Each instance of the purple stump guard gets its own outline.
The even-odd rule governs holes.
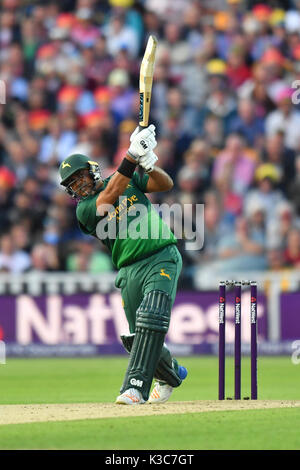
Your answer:
[[[225,396],[225,318],[226,296],[226,288],[224,282],[220,282],[219,287],[219,396],[218,394],[219,400],[224,400]]]
[[[257,286],[256,282],[251,282],[251,309],[250,313],[251,331],[251,399],[256,400],[257,398]]]
[[[234,374],[235,382],[235,399],[241,399],[241,282],[235,282],[235,296],[234,300],[235,304],[235,337],[234,358],[234,362],[235,370]]]

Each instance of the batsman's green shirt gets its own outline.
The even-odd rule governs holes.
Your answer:
[[[78,203],[76,213],[80,228],[85,234],[89,234],[101,240],[109,250],[111,252],[113,264],[119,269],[124,266],[128,265],[145,258],[169,245],[178,243],[176,238],[167,225],[159,215],[145,195],[149,175],[140,176],[135,172],[126,189],[122,195],[109,209],[107,215],[101,216],[97,214],[96,201],[99,193],[105,189],[111,177],[106,178],[103,182],[103,186],[94,194],[85,198]]]

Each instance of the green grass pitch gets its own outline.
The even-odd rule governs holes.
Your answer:
[[[199,413],[74,420],[0,425],[0,449],[171,449],[300,449],[300,436],[299,432],[300,408],[275,408],[265,409],[203,412]],[[6,365],[0,365],[0,414],[2,405],[23,404],[100,403],[113,403],[119,391],[127,364],[127,357],[102,358],[54,359],[16,359],[8,358]],[[293,365],[289,356],[258,358],[258,399],[263,400],[300,400],[300,365]],[[183,385],[174,391],[170,401],[217,400],[218,361],[216,357],[199,356],[191,358],[180,358],[179,362],[188,368],[188,376]],[[242,358],[242,396],[249,396],[250,388],[250,362],[248,358]],[[233,388],[233,357],[226,360],[226,396],[232,396]]]

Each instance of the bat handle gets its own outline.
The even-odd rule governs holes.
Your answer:
[[[139,166],[138,167],[138,172],[140,176],[143,176],[144,172],[143,168]],[[139,132],[146,128],[148,126],[143,126],[139,124]]]

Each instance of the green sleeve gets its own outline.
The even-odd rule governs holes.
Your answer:
[[[76,214],[79,226],[82,232],[87,234],[91,234],[95,229],[96,224],[101,217],[96,215],[96,201],[93,197],[93,199],[89,201],[83,201],[79,203],[76,210]]]
[[[149,175],[144,173],[145,174],[140,175],[136,172],[135,171],[132,177],[132,180],[137,187],[144,193],[146,192],[146,189],[149,178]]]

